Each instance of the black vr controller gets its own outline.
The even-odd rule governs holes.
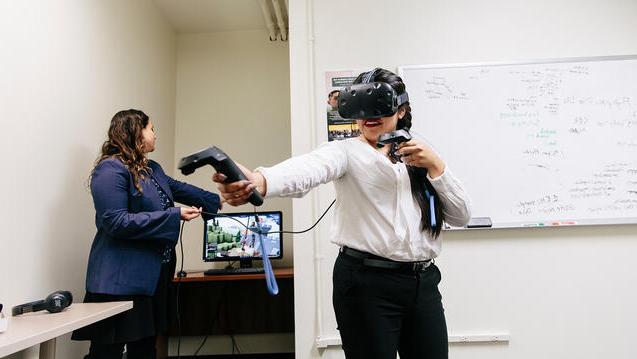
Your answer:
[[[402,158],[395,153],[399,144],[411,140],[412,138],[410,134],[407,130],[402,129],[383,134],[378,137],[377,144],[377,148],[381,148],[388,144],[391,144],[389,155],[391,159],[397,162],[402,162]]]
[[[224,182],[229,183],[247,179],[243,173],[231,158],[220,149],[214,146],[185,157],[180,160],[178,167],[183,175],[188,175],[193,173],[198,168],[206,165],[210,165],[218,172],[224,174],[227,178]],[[263,198],[260,193],[253,189],[252,193],[248,199],[250,203],[256,206],[260,206],[263,202]]]
[[[385,145],[393,143],[398,144],[411,140],[412,138],[410,134],[407,130],[402,129],[386,133],[379,136],[377,142],[377,147],[380,148],[384,147]]]

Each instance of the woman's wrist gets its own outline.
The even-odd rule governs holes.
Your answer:
[[[444,162],[442,160],[438,159],[438,160],[434,162],[432,166],[428,169],[428,175],[433,179],[434,179],[440,176],[444,173],[445,166],[446,166]]]
[[[256,189],[264,198],[267,192],[267,182],[265,178],[261,172],[255,170],[254,174],[253,183],[256,187]]]

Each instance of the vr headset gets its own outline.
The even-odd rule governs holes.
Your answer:
[[[346,87],[341,91],[338,102],[338,112],[341,117],[346,119],[377,118],[391,116],[398,110],[399,106],[409,101],[408,93],[398,95],[394,89],[388,84],[383,82],[372,82],[373,77],[382,69],[377,68],[372,71],[363,74],[362,83]]]

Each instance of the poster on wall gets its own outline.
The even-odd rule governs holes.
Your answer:
[[[340,92],[343,88],[352,84],[352,83],[360,71],[348,70],[342,71],[329,71],[325,73],[326,85],[325,97],[326,101],[326,115],[327,121],[328,141],[339,140],[358,136],[360,133],[355,120],[345,119],[341,118],[338,113],[338,99]]]

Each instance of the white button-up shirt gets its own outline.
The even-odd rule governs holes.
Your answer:
[[[434,258],[439,255],[441,248],[441,238],[435,239],[426,231],[421,231],[421,209],[412,195],[409,177],[405,163],[392,163],[384,154],[357,137],[345,140],[325,143],[312,152],[291,158],[272,167],[256,169],[265,177],[267,185],[267,197],[278,196],[300,197],[319,184],[334,181],[337,198],[332,229],[332,243],[348,247],[398,261],[420,261]],[[464,226],[470,218],[469,199],[459,182],[446,167],[443,174],[434,179],[428,178],[438,194],[443,205],[446,222],[453,226]]]

